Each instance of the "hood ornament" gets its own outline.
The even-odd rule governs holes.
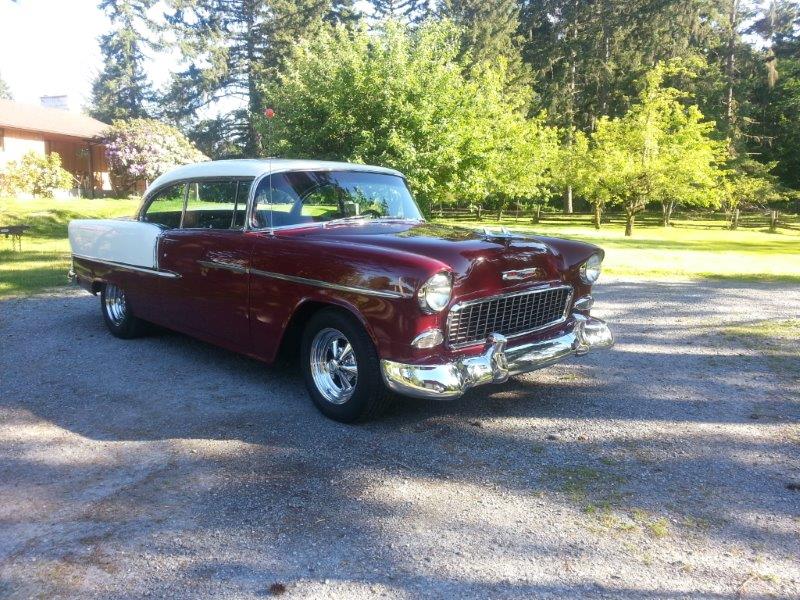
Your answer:
[[[506,271],[502,272],[502,279],[505,281],[518,281],[535,278],[542,276],[544,272],[538,267],[531,268]]]
[[[509,231],[506,227],[502,226],[499,230],[493,230],[488,227],[483,227],[482,233],[485,240],[490,241],[496,241],[501,242],[508,241],[521,237]]]

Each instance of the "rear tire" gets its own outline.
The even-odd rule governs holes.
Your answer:
[[[123,339],[130,339],[140,336],[144,331],[144,323],[133,314],[132,308],[126,297],[124,290],[115,284],[106,283],[101,290],[101,310],[106,325],[113,336]]]
[[[313,402],[321,412],[331,419],[345,423],[370,420],[379,416],[390,403],[391,397],[383,382],[379,358],[372,340],[360,322],[342,310],[331,308],[321,310],[312,316],[304,330],[301,346],[301,364],[306,385]]]

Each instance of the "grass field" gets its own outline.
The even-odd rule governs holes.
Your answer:
[[[665,228],[651,224],[640,226],[635,230],[633,238],[624,238],[621,224],[613,223],[598,231],[592,227],[586,214],[531,225],[524,220],[505,219],[500,223],[490,218],[482,222],[492,228],[501,224],[515,230],[585,240],[599,245],[606,250],[605,273],[614,276],[670,279],[707,277],[758,280],[800,281],[800,229],[780,229],[776,234],[756,229],[724,230],[719,221],[694,221],[676,220],[673,228]],[[0,225],[24,224],[32,227],[22,239],[22,251],[11,251],[11,240],[0,237],[0,298],[30,294],[50,287],[65,285],[69,261],[67,226],[70,219],[115,217],[133,215],[139,200],[100,199],[44,200],[21,200],[0,198]],[[481,226],[477,221],[438,219],[442,222],[475,227]]]
[[[67,284],[66,274],[69,268],[69,246],[67,238],[67,225],[71,219],[116,217],[132,215],[139,204],[139,200],[101,199],[79,199],[61,200],[49,199],[21,200],[0,198],[0,225],[28,224],[32,229],[22,236],[22,251],[12,251],[12,240],[0,236],[0,298],[30,294],[47,288]]]
[[[775,233],[770,233],[765,229],[742,229],[731,231],[723,228],[721,221],[699,221],[675,220],[670,228],[652,224],[637,227],[632,238],[625,238],[622,223],[605,224],[599,231],[592,226],[588,215],[576,215],[569,219],[559,216],[558,220],[532,225],[522,220],[505,219],[500,223],[492,219],[481,222],[490,227],[496,227],[500,224],[512,230],[583,240],[601,246],[605,251],[604,273],[622,277],[641,277],[663,279],[686,278],[724,278],[758,280],[800,281],[800,229],[780,229]],[[439,222],[477,227],[477,222],[446,219],[438,219]]]

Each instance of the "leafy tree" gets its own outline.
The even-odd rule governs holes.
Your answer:
[[[753,208],[763,208],[771,202],[780,201],[782,196],[776,177],[769,172],[775,168],[776,163],[765,164],[748,158],[740,158],[733,161],[729,168],[725,170],[722,182],[722,203],[727,219],[729,228],[733,230],[737,229],[739,210],[742,206]]]
[[[52,197],[55,190],[73,188],[73,176],[62,167],[61,157],[58,153],[52,152],[46,155],[34,151],[30,151],[23,155],[20,161],[8,161],[3,176],[3,187],[14,193],[29,193],[39,197]]]
[[[114,192],[124,193],[132,189],[137,181],[149,182],[164,173],[180,165],[207,160],[180,131],[171,126],[158,121],[147,119],[134,119],[126,121],[115,121],[104,139]]]
[[[313,0],[166,0],[168,30],[182,53],[184,68],[175,74],[166,99],[169,117],[178,120],[194,119],[198,111],[224,99],[237,99],[247,104],[245,109],[232,112],[225,117],[236,124],[230,131],[242,154],[253,157],[262,153],[262,145],[256,127],[265,107],[261,88],[265,80],[274,79],[282,61],[292,47],[305,37],[314,37],[325,21],[343,19],[351,1]]]
[[[0,76],[0,99],[13,100],[13,96],[10,88],[6,82]]]
[[[144,68],[146,58],[141,47],[145,44],[139,32],[141,22],[147,22],[147,10],[154,4],[154,0],[101,0],[99,6],[110,18],[114,29],[100,37],[100,45],[104,64],[103,69],[92,84],[91,113],[95,118],[107,122],[119,119],[141,118],[149,116],[151,104],[154,100],[154,93]]]
[[[406,172],[424,211],[438,203],[461,199],[478,203],[490,197],[507,201],[546,194],[550,184],[550,170],[557,148],[557,133],[544,125],[542,118],[525,119],[528,97],[509,93],[507,64],[501,60],[492,66],[473,70],[468,79],[459,60],[461,31],[450,22],[428,22],[413,30],[392,20],[377,31],[336,29],[322,31],[319,35],[298,45],[277,84],[267,88],[267,96],[276,107],[277,117],[272,121],[279,150],[287,156],[306,156],[390,165]]]
[[[668,225],[671,213],[676,203],[704,206],[718,206],[719,199],[715,191],[719,175],[718,163],[722,150],[719,143],[710,138],[714,123],[706,122],[696,106],[685,106],[681,101],[681,92],[663,85],[665,73],[677,66],[662,63],[647,74],[638,104],[633,106],[623,117],[612,119],[605,117],[600,120],[593,135],[592,165],[599,170],[597,186],[603,190],[607,201],[621,204],[626,214],[626,236],[632,235],[636,216],[651,202],[661,202],[664,212],[664,223]]]

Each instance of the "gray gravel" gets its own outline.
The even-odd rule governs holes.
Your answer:
[[[725,324],[798,316],[800,289],[790,284],[611,281],[597,287],[598,315],[614,323],[617,348],[471,393],[453,404],[405,400],[379,422],[353,427],[327,421],[312,408],[295,369],[265,365],[170,332],[125,343],[105,333],[96,298],[74,291],[0,303],[0,597],[131,598],[145,596],[248,598],[282,593],[291,598],[432,597],[750,598],[800,596],[800,492],[789,489],[800,482],[800,384],[796,373],[760,356],[753,346],[719,334]]]

